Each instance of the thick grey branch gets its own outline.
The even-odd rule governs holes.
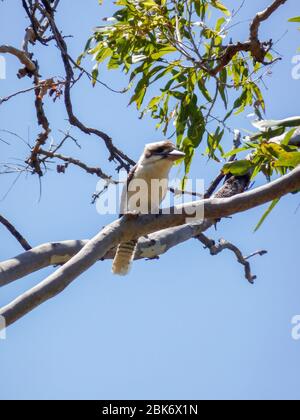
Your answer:
[[[300,189],[300,165],[288,174],[269,184],[230,198],[201,200],[181,206],[182,214],[176,214],[179,208],[172,209],[171,214],[147,215],[136,217],[126,216],[114,222],[105,228],[84,246],[82,250],[46,279],[0,310],[0,315],[4,317],[7,325],[10,325],[44,302],[60,293],[79,276],[106,255],[108,251],[121,242],[125,242],[132,239],[137,239],[143,236],[160,230],[182,225],[187,223],[187,216],[189,219],[195,210],[200,215],[204,206],[205,218],[214,220],[251,209]]]
[[[90,240],[70,240],[60,242],[43,244],[11,259],[0,263],[0,288],[28,275],[47,267],[64,264],[80,251]],[[197,224],[181,226],[157,232],[146,237],[140,238],[135,257],[136,260],[143,259],[154,259],[164,254],[174,247],[194,237],[205,231],[212,226],[212,222],[207,221]],[[116,248],[112,248],[101,260],[114,259]]]

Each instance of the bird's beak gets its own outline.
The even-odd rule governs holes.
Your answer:
[[[167,158],[173,161],[176,161],[181,159],[185,157],[185,153],[182,152],[176,149],[171,152],[167,154]]]

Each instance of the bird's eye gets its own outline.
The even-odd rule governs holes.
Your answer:
[[[157,149],[156,148],[155,153],[160,154],[164,152],[166,150],[162,147],[161,147]]]

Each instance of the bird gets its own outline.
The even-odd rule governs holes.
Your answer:
[[[121,200],[120,213],[121,217],[127,214],[155,214],[159,211],[160,205],[166,196],[168,189],[168,180],[170,171],[175,162],[185,158],[185,153],[177,149],[175,145],[170,141],[161,141],[147,144],[137,164],[131,171],[128,176],[127,181],[123,189]],[[137,243],[136,239],[131,241],[120,243],[117,249],[112,268],[113,274],[124,276],[129,273],[135,254]]]

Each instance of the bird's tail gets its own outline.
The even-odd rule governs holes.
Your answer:
[[[132,261],[133,261],[135,254],[137,243],[138,242],[134,240],[130,240],[132,241],[122,243],[119,245],[113,262],[112,269],[113,274],[124,276],[128,274],[130,270]]]

